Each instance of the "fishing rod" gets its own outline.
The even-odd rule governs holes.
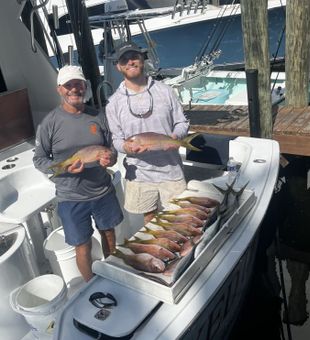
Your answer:
[[[239,6],[232,9],[232,10],[228,19],[223,29],[222,30],[220,35],[214,44],[212,50],[211,48],[211,53],[217,50],[228,28],[235,19],[237,12],[239,8]]]
[[[228,5],[225,5],[219,12],[212,29],[211,33],[208,37],[207,41],[204,45],[200,50],[195,60],[195,63],[202,60],[202,58],[206,53],[207,48],[208,50],[209,45],[214,37],[217,30],[221,27],[221,23],[223,22],[225,13],[228,9]],[[229,15],[230,16],[231,16],[235,8],[234,7]],[[224,31],[222,30],[223,31],[218,34],[222,37],[223,36],[222,32]],[[236,0],[233,0],[231,4],[232,5],[234,5],[235,1]],[[214,48],[212,48],[211,51],[214,51]],[[218,38],[217,41],[219,40]]]

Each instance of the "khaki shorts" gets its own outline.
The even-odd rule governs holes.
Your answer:
[[[186,183],[184,179],[177,181],[172,181],[156,183],[139,182],[131,181],[126,180],[125,185],[125,199],[124,208],[129,212],[133,213],[142,214],[156,210],[161,210],[168,203],[170,199],[182,193],[186,188]]]

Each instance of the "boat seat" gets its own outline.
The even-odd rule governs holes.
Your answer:
[[[201,149],[202,152],[187,150],[186,155],[186,160],[217,165],[220,170],[226,168],[229,156],[229,141],[234,139],[237,137],[233,136],[216,135],[212,134],[202,133],[196,137],[192,140],[191,144]]]

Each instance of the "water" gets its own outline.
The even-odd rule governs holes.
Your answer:
[[[280,167],[278,182],[275,188],[275,192],[260,230],[260,236],[253,277],[237,322],[229,340],[257,339],[284,340],[308,340],[310,332],[309,310],[310,288],[309,276],[310,264],[310,231],[309,227],[310,215],[310,194],[307,188],[307,173],[310,167],[310,158],[290,155],[283,155],[289,164],[284,167]],[[289,312],[290,323],[285,323],[288,317],[285,318],[286,304]]]
[[[175,88],[183,105],[191,103],[197,105],[247,105],[247,86],[245,74],[244,72],[212,71],[206,75],[201,75],[182,82],[182,86]],[[277,89],[273,91],[273,100],[275,101],[280,99],[280,95],[285,87],[285,78],[283,78],[277,74],[272,73],[271,82],[272,86]],[[282,89],[277,95],[276,93],[278,87]],[[173,84],[173,79],[168,83]]]

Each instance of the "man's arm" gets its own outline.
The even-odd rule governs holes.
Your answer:
[[[42,124],[38,126],[35,143],[35,153],[33,159],[34,166],[43,173],[50,174],[54,172],[49,168],[52,164],[53,166],[53,161],[51,141],[49,137],[48,124],[47,126],[46,122],[42,122]]]
[[[125,139],[123,131],[118,121],[117,114],[112,104],[110,103],[109,103],[106,108],[106,115],[110,132],[111,132],[113,145],[115,149],[119,152],[123,153],[127,153],[126,152],[124,148],[124,141]]]
[[[170,90],[172,106],[173,126],[173,133],[172,137],[174,138],[181,139],[187,136],[189,129],[190,124],[189,121],[185,115],[181,104],[175,93],[172,88]]]

